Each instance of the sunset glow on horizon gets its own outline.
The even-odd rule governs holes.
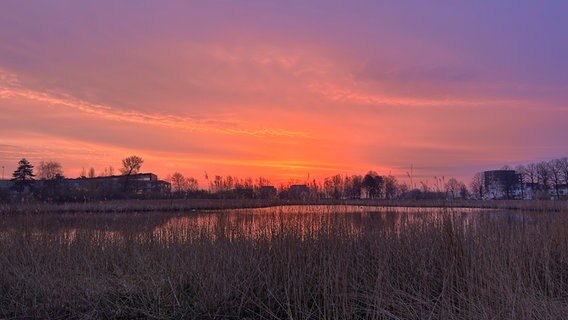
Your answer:
[[[455,177],[466,181],[477,171],[555,158],[568,155],[568,63],[567,20],[562,16],[568,5],[558,2],[484,1],[473,4],[444,2],[310,1],[275,2],[269,1],[69,1],[27,2],[10,0],[3,2],[0,12],[0,161],[8,178],[22,157],[33,163],[52,160],[62,163],[65,176],[74,177],[92,167],[99,172],[109,165],[119,169],[121,159],[134,154],[145,159],[142,171],[165,177],[177,171],[196,178],[205,186],[204,176],[266,177],[274,183],[322,178],[336,174],[363,174],[372,169],[382,174],[392,174],[404,180],[411,167],[416,178],[428,180],[435,176]]]

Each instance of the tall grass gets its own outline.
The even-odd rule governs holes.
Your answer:
[[[492,200],[488,201],[478,200],[393,200],[375,199],[317,199],[297,200],[275,199],[162,199],[147,199],[145,200],[117,200],[82,202],[73,202],[60,204],[32,202],[4,204],[0,203],[0,215],[13,214],[31,214],[89,212],[93,213],[144,212],[154,212],[159,211],[180,212],[192,210],[248,208],[258,208],[288,205],[346,205],[369,206],[400,207],[475,208],[487,208],[546,212],[558,212],[563,211],[568,212],[568,201],[564,200],[555,201],[547,200]]]
[[[492,211],[465,212],[449,209],[370,213],[360,208],[322,206],[249,210],[227,213],[170,214],[156,213],[117,215],[59,214],[3,217],[0,224],[0,317],[67,318],[117,318],[280,319],[563,319],[568,313],[568,217],[560,213],[512,213]]]

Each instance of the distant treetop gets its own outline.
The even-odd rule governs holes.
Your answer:
[[[144,161],[141,157],[134,155],[126,158],[122,160],[122,164],[123,166],[120,170],[122,174],[126,175],[130,175],[139,173],[141,167]]]

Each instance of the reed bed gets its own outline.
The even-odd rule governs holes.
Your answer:
[[[86,212],[90,213],[161,212],[184,212],[194,210],[204,210],[250,208],[261,208],[288,205],[303,205],[307,206],[320,205],[333,206],[337,205],[366,206],[432,208],[475,208],[500,209],[545,212],[568,212],[568,201],[564,200],[555,201],[549,200],[428,200],[395,200],[373,199],[318,199],[296,200],[274,199],[149,199],[139,200],[132,199],[128,200],[116,200],[73,202],[60,204],[32,202],[4,204],[0,203],[0,215],[60,213],[67,213]]]
[[[564,213],[512,212],[490,210],[430,209],[375,210],[349,206],[299,206],[200,213],[145,213],[96,215],[88,214],[57,214],[5,216],[0,223],[0,318],[150,318],[159,319],[182,318],[205,319],[564,319],[568,313],[568,218]]]

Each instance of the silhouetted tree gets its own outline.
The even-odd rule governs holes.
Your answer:
[[[461,198],[464,199],[468,199],[470,196],[470,194],[465,184],[466,183],[460,182],[459,193]]]
[[[526,183],[537,184],[538,182],[538,168],[536,164],[532,163],[530,165],[529,163],[521,173],[524,176],[523,179]]]
[[[536,174],[538,183],[542,186],[544,193],[547,193],[550,185],[550,173],[549,166],[547,162],[541,162],[537,164],[536,165]]]
[[[559,159],[559,164],[561,171],[561,176],[562,174],[564,184],[568,186],[568,157],[564,157],[564,158]]]
[[[559,199],[561,195],[560,194],[560,188],[562,184],[563,181],[562,176],[562,164],[560,160],[561,159],[554,159],[547,162],[547,166],[549,173],[551,183],[554,190],[554,192],[556,199]]]
[[[461,185],[459,181],[454,178],[450,178],[446,183],[444,187],[447,195],[448,196],[452,199],[455,199],[458,195],[460,191]]]
[[[64,184],[65,176],[58,174],[52,178],[48,180],[44,180],[36,194],[41,200],[49,202],[55,202],[60,203],[64,202],[66,197],[68,197],[68,193]]]
[[[114,168],[111,166],[109,166],[104,168],[102,173],[99,175],[103,177],[110,176],[114,175]]]
[[[394,199],[399,191],[398,188],[398,184],[397,179],[393,176],[389,174],[389,176],[385,177],[384,180],[384,191],[386,199]]]
[[[96,172],[94,168],[92,167],[91,167],[88,172],[88,177],[91,178],[95,178],[96,176]]]
[[[379,197],[382,190],[383,182],[383,178],[373,171],[369,171],[364,177],[362,183],[362,187],[366,189],[368,194],[369,199],[370,198],[375,198]]]
[[[128,193],[130,178],[129,180],[130,175],[137,174],[139,171],[144,161],[141,157],[133,155],[122,160],[122,164],[123,166],[120,170],[123,175],[126,175],[126,178],[124,180],[124,193]]]
[[[186,188],[188,192],[197,192],[199,187],[198,180],[192,177],[187,177],[185,183]]]
[[[62,176],[63,172],[62,167],[60,163],[55,161],[46,161],[48,162],[41,161],[38,167],[38,172],[37,176],[39,179],[46,180],[50,180],[54,179],[58,176]]]
[[[361,196],[361,186],[362,176],[358,175],[347,176],[347,174],[343,179],[343,196],[344,196],[351,199],[356,198],[360,198]]]
[[[35,175],[33,172],[33,166],[24,158],[19,161],[17,169],[13,172],[13,177],[11,180],[13,184],[12,188],[16,191],[21,193],[27,189],[32,187]]]
[[[141,157],[133,155],[122,160],[122,167],[120,170],[123,175],[128,175],[137,174],[139,171],[144,161]]]
[[[470,184],[470,189],[475,198],[479,199],[483,199],[485,194],[485,188],[483,175],[484,174],[479,172],[474,175]]]
[[[270,185],[270,181],[267,179],[263,177],[260,177],[256,179],[257,187],[261,187],[268,186]]]
[[[172,185],[172,188],[174,192],[179,193],[186,191],[186,180],[182,173],[176,172],[170,177],[172,178],[169,179]]]
[[[468,195],[467,188],[463,182],[459,181],[454,178],[450,178],[446,184],[445,186],[446,190],[446,194],[450,196],[453,199],[459,197],[463,199],[467,198]]]

